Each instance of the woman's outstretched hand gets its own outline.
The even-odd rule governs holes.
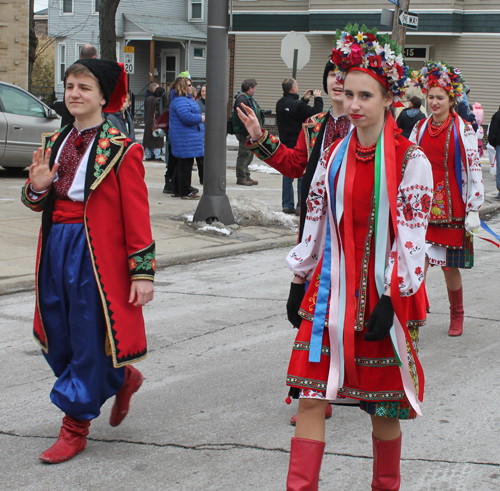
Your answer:
[[[51,153],[51,149],[48,149],[43,155],[43,149],[40,147],[37,151],[33,152],[32,164],[29,169],[29,177],[33,191],[38,192],[44,191],[50,187],[56,176],[60,164],[56,163],[53,166],[52,170],[49,169],[49,164]]]
[[[259,122],[256,116],[254,111],[249,107],[242,103],[241,106],[245,109],[246,114],[237,106],[236,110],[240,119],[245,126],[251,138],[255,140],[259,139],[262,135],[262,130]]]

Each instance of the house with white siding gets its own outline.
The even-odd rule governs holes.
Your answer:
[[[358,0],[354,2],[345,0],[233,0],[232,29],[230,36],[230,59],[235,61],[230,64],[230,90],[233,95],[238,90],[242,80],[251,77],[257,78],[258,85],[255,96],[261,107],[271,110],[282,95],[281,83],[284,78],[291,76],[291,71],[281,58],[281,41],[290,31],[303,32],[311,45],[310,62],[296,74],[301,90],[322,88],[322,76],[324,67],[334,46],[336,29],[342,29],[348,23],[377,27],[379,32],[390,32],[392,28],[381,24],[381,12],[383,8],[390,9],[394,6],[387,0]],[[485,111],[485,123],[498,110],[500,99],[497,89],[500,71],[500,0],[411,0],[409,10],[419,15],[418,30],[407,30],[405,55],[408,65],[413,69],[420,69],[426,60],[439,60],[459,68],[471,90],[469,102],[480,101]]]
[[[206,74],[207,8],[208,0],[121,0],[116,15],[116,49],[118,62],[124,62],[124,47],[134,47],[134,73],[129,75],[129,89],[136,94],[144,91],[151,80],[160,83],[171,83],[181,71],[188,70],[195,81],[204,81]],[[48,34],[55,37],[56,48],[55,92],[60,100],[63,96],[63,82],[65,69],[79,59],[80,50],[85,43],[95,45],[99,52],[99,11],[101,0],[49,0],[48,15]]]

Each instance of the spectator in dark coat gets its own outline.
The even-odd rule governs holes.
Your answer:
[[[153,95],[155,91],[159,86],[159,84],[151,81],[150,86],[146,91],[144,97],[144,104],[146,104],[147,99]]]
[[[259,121],[260,126],[263,127],[263,121],[261,109],[253,97],[256,90],[257,82],[254,78],[250,78],[243,81],[241,85],[241,91],[235,97],[235,102],[233,106],[233,128],[235,136],[239,142],[238,155],[236,161],[236,184],[248,186],[257,185],[258,181],[251,179],[250,175],[249,166],[253,159],[253,154],[246,146],[249,136],[245,127],[241,122],[237,112],[237,107],[246,114],[242,106],[244,104],[252,109]]]
[[[175,170],[173,182],[173,196],[185,199],[199,199],[199,195],[192,191],[191,184],[192,168],[195,158],[204,155],[204,124],[205,116],[201,114],[200,108],[192,96],[191,91],[192,84],[190,78],[178,77],[174,83],[174,89],[171,93],[171,97],[169,117],[169,137],[172,153],[178,160]]]
[[[130,139],[135,142],[135,131],[134,127],[133,120],[127,108],[130,106],[130,96],[128,93],[126,99],[120,111],[114,113],[110,113],[106,114],[107,119],[108,119],[112,122],[114,126]]]
[[[489,127],[488,136],[488,140],[489,144],[495,148],[496,152],[496,183],[498,194],[495,198],[496,200],[500,200],[500,170],[499,172],[500,164],[499,166],[500,158],[500,106],[499,109],[493,116]]]
[[[401,112],[397,120],[398,127],[402,130],[402,134],[405,138],[409,138],[414,127],[420,120],[425,119],[425,115],[420,109],[422,102],[421,98],[417,96],[413,96],[410,100],[411,106]]]
[[[153,95],[148,98],[145,104],[144,121],[145,124],[143,142],[143,146],[145,150],[145,160],[151,160],[162,161],[161,157],[161,153],[164,143],[163,136],[159,137],[153,136],[153,125],[159,115],[158,113],[159,101],[165,91],[162,87],[157,87],[154,92]]]
[[[302,129],[302,124],[310,117],[323,111],[323,100],[321,96],[321,90],[307,90],[302,98],[299,98],[299,90],[297,81],[292,78],[286,78],[282,83],[283,93],[283,97],[277,101],[276,108],[277,122],[280,141],[284,143],[288,148],[293,148],[297,145],[297,140]],[[297,188],[297,204],[295,209],[294,203],[293,182],[293,178],[283,176],[282,191],[282,208],[284,213],[295,214],[299,215],[301,179],[298,179]],[[314,105],[309,107],[308,103],[312,96],[314,96]]]

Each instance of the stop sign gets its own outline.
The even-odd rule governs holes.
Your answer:
[[[304,34],[295,32],[291,32],[284,37],[281,44],[281,56],[287,67],[291,69],[293,68],[294,50],[298,49],[297,69],[300,70],[309,62],[310,58],[311,45]]]

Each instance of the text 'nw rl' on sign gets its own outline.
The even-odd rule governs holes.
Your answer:
[[[417,30],[418,28],[418,14],[410,12],[402,11],[399,12],[398,23],[399,25],[407,28]]]

